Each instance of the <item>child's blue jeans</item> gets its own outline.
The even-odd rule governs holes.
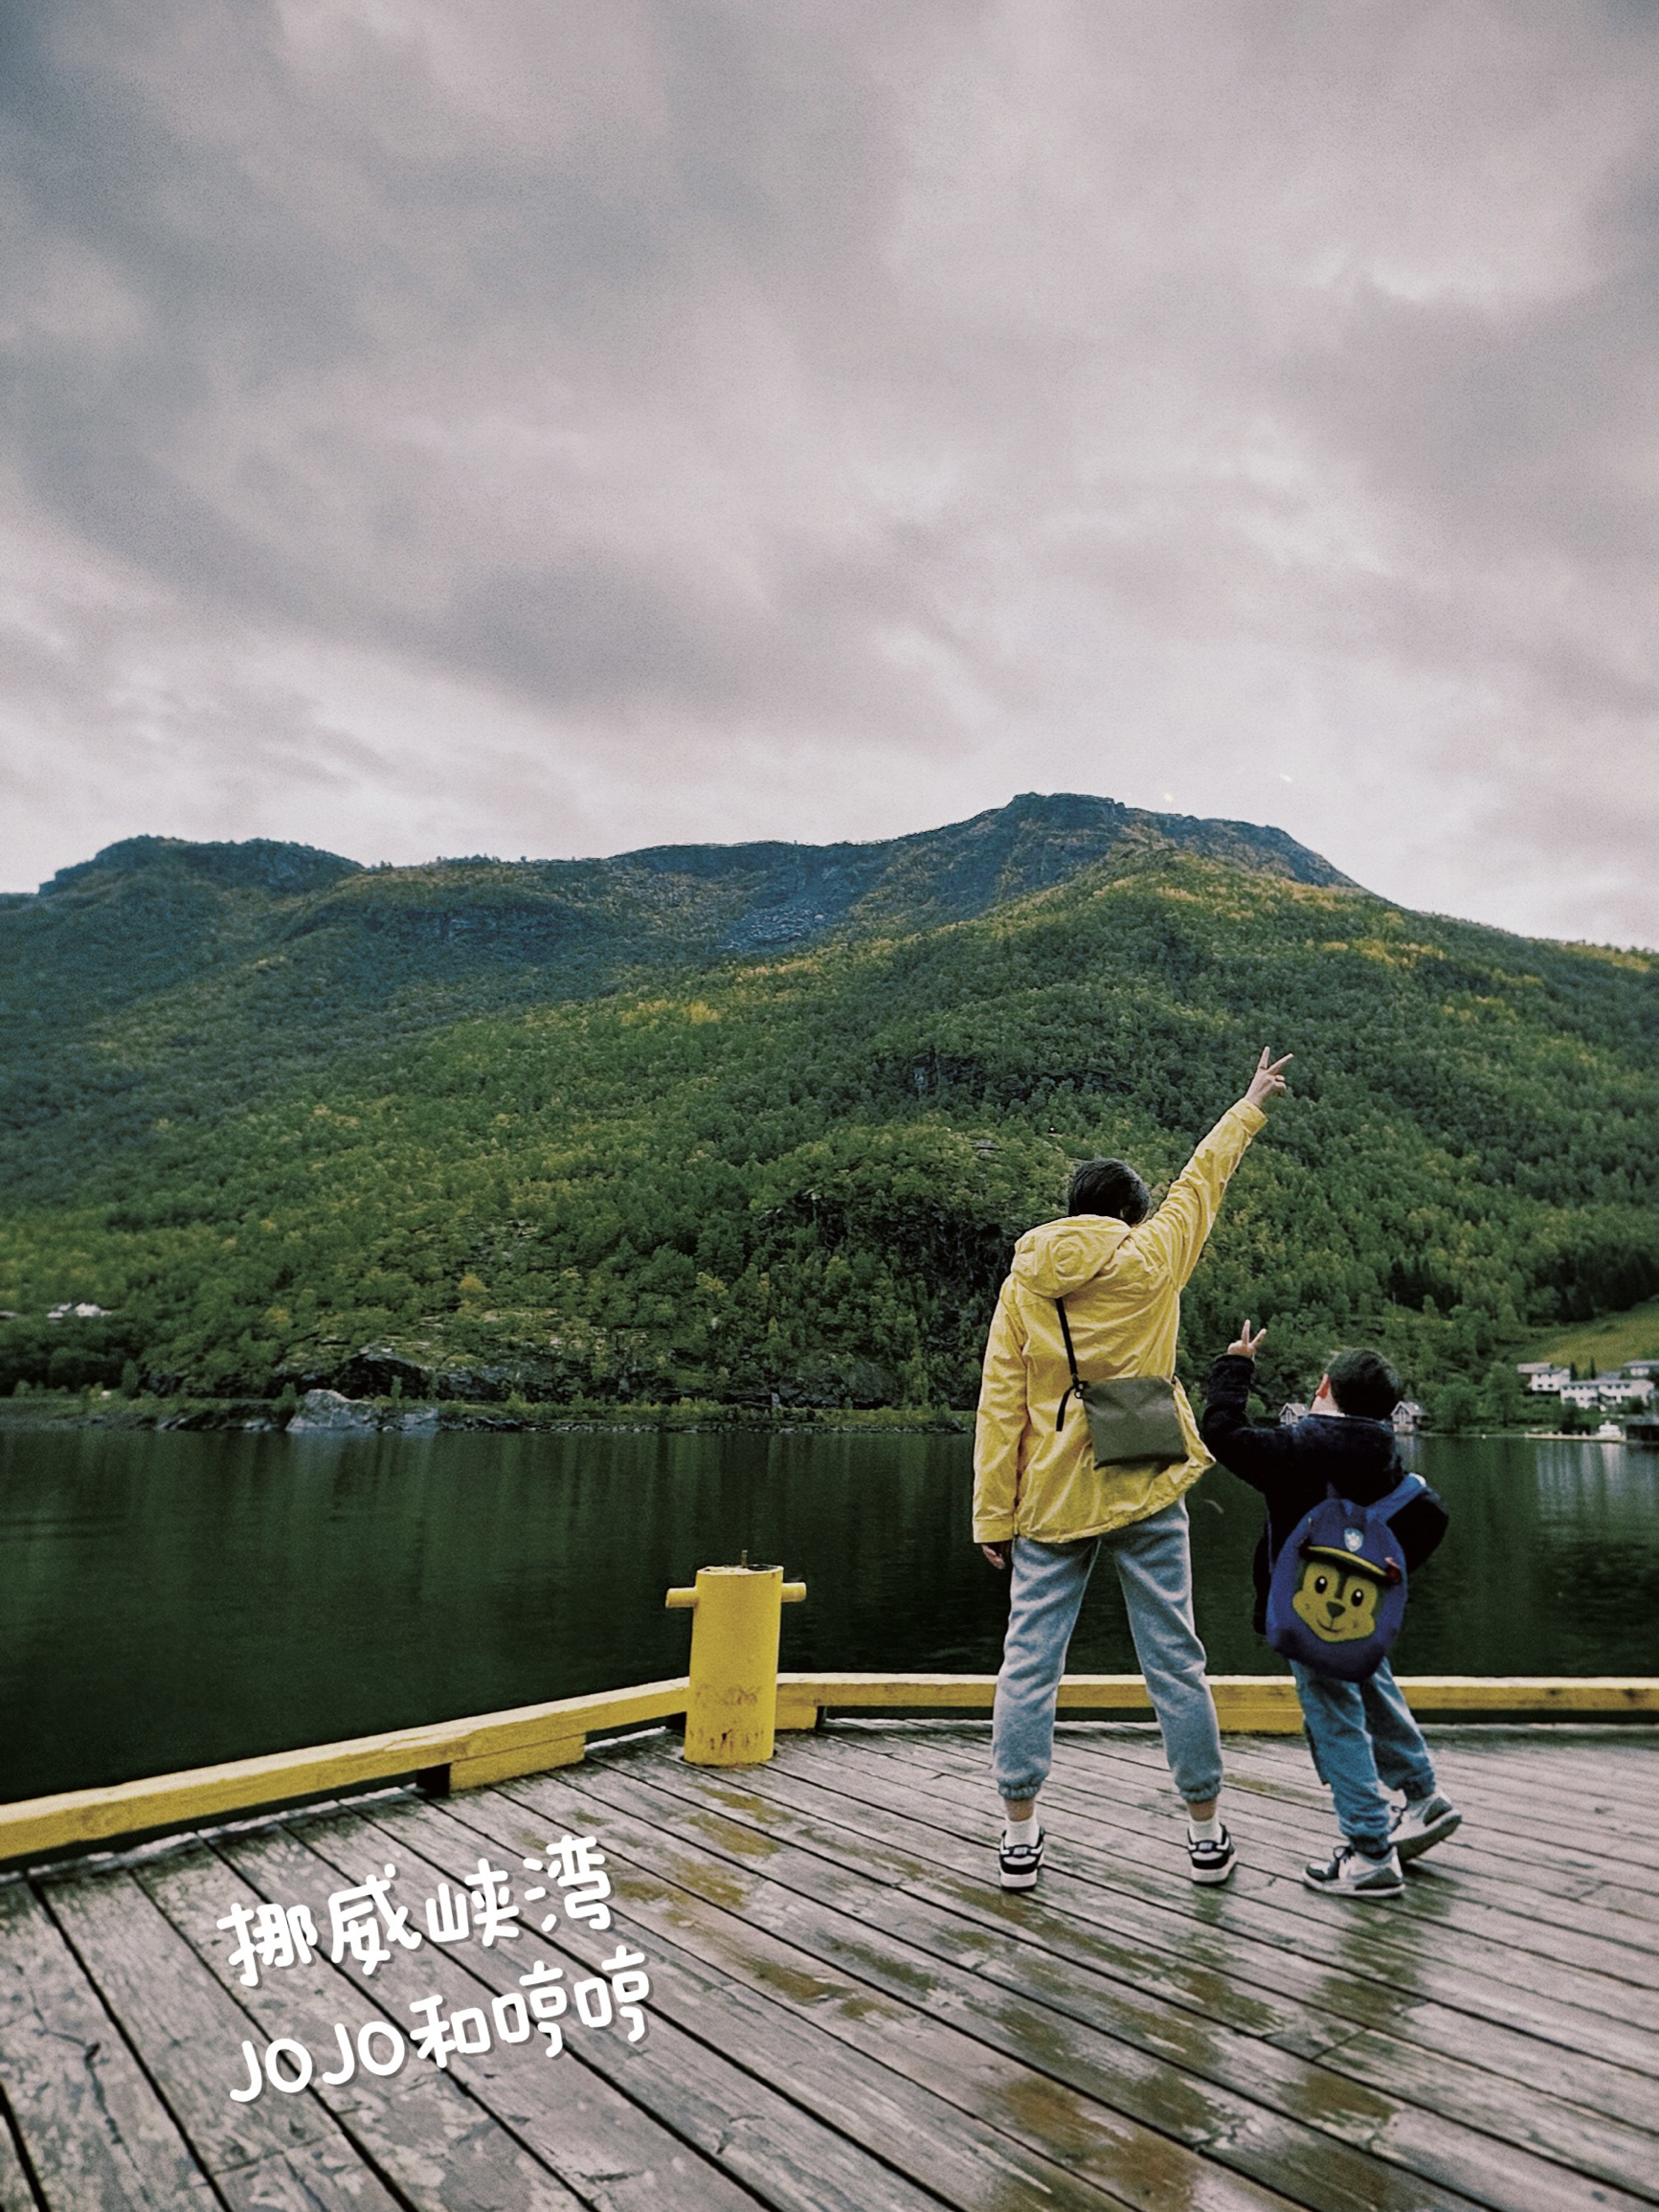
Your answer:
[[[1050,1769],[1057,1695],[1068,1646],[1098,1551],[1103,1544],[1114,1559],[1136,1653],[1161,1729],[1166,1753],[1177,1790],[1189,1803],[1208,1801],[1219,1793],[1222,1776],[1221,1744],[1203,1648],[1194,1627],[1188,1522],[1183,1499],[1161,1511],[1104,1536],[1053,1546],[1016,1536],[1011,1546],[1011,1609],[994,1705],[993,1775],[998,1794],[1017,1802],[1036,1796]]]
[[[1386,1660],[1364,1682],[1351,1682],[1318,1677],[1294,1659],[1290,1661],[1316,1773],[1332,1790],[1339,1825],[1345,1839],[1375,1858],[1387,1854],[1394,1807],[1384,1792],[1398,1789],[1414,1800],[1433,1794],[1436,1776],[1423,1737]]]

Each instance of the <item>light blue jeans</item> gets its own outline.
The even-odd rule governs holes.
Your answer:
[[[1103,1545],[1114,1560],[1139,1664],[1162,1732],[1165,1752],[1178,1792],[1188,1803],[1208,1801],[1219,1793],[1222,1776],[1221,1744],[1214,1704],[1205,1676],[1206,1657],[1194,1626],[1188,1521],[1183,1499],[1160,1512],[1102,1537],[1054,1545],[1016,1536],[1011,1546],[1011,1609],[994,1705],[993,1776],[998,1794],[1017,1802],[1036,1796],[1050,1768],[1057,1695],[1070,1639],[1096,1558]]]
[[[1387,1853],[1394,1808],[1384,1791],[1401,1790],[1410,1798],[1426,1797],[1435,1791],[1435,1773],[1423,1737],[1385,1659],[1375,1674],[1361,1682],[1349,1682],[1317,1676],[1297,1660],[1291,1661],[1312,1761],[1320,1779],[1331,1788],[1343,1837],[1375,1858]]]

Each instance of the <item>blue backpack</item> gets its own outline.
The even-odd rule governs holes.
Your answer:
[[[1356,1682],[1371,1677],[1388,1654],[1401,1624],[1408,1592],[1403,1552],[1390,1526],[1394,1514],[1428,1486],[1419,1475],[1410,1473],[1373,1505],[1362,1507],[1337,1496],[1331,1484],[1325,1500],[1306,1513],[1283,1545],[1273,1567],[1267,1601],[1266,1632],[1271,1648],[1323,1677]]]

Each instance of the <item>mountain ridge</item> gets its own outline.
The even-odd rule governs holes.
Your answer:
[[[421,871],[366,869],[299,847],[131,848],[0,917],[0,994],[11,1038],[0,1080],[0,1387],[161,1376],[234,1392],[390,1370],[370,1347],[490,1396],[514,1388],[557,1402],[690,1398],[727,1403],[971,1402],[985,1320],[1014,1235],[1062,1207],[1069,1161],[1111,1151],[1166,1179],[1240,1088],[1262,1043],[1294,1051],[1295,1093],[1246,1159],[1188,1298],[1182,1370],[1193,1383],[1248,1309],[1272,1324],[1262,1388],[1304,1396],[1309,1367],[1344,1337],[1383,1343],[1420,1388],[1500,1371],[1506,1344],[1659,1290],[1659,959],[1560,945],[1399,909],[1274,833],[1202,824],[1182,843],[1112,802],[1061,794],[870,848],[661,846],[611,863],[439,862]],[[65,1300],[113,1309],[70,1330],[44,1316]]]
[[[814,844],[790,840],[678,843],[633,848],[612,855],[511,863],[484,854],[403,865],[360,863],[304,844],[268,839],[202,842],[142,834],[120,841],[58,870],[34,893],[8,893],[11,902],[51,898],[102,876],[171,864],[223,883],[299,894],[365,874],[425,875],[443,869],[486,867],[524,874],[550,887],[591,879],[598,871],[703,878],[750,876],[810,889],[824,885],[848,908],[847,884],[866,892],[885,866],[975,845],[996,846],[998,829],[1007,831],[1000,859],[1005,872],[1018,841],[1034,833],[1070,839],[1073,869],[1100,859],[1121,841],[1198,851],[1302,881],[1359,888],[1319,855],[1273,825],[1143,810],[1092,795],[1027,793],[962,821],[886,839]],[[1009,897],[1038,885],[1021,879],[1001,892]],[[1045,870],[1041,881],[1061,879]]]
[[[112,1036],[91,1049],[93,1028],[129,1014],[150,1032],[138,1060],[213,1050],[216,1040],[254,1022],[282,1063],[311,1062],[341,1033],[407,1034],[491,1007],[593,998],[639,977],[790,953],[839,939],[908,935],[978,915],[1100,869],[1123,870],[1183,855],[1213,860],[1271,879],[1358,892],[1326,861],[1274,827],[1146,813],[1085,794],[1027,795],[962,822],[873,843],[658,846],[596,860],[504,862],[485,856],[371,868],[315,847],[267,839],[211,844],[146,836],[123,840],[58,871],[36,892],[0,902],[0,1018],[10,1021],[17,1068],[0,1077],[0,1166],[8,1121],[56,1112],[50,1069],[80,1051],[82,1089],[108,1090]]]

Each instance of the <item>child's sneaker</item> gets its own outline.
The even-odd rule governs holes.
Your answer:
[[[1224,1823],[1218,1839],[1195,1839],[1189,1827],[1187,1838],[1187,1848],[1190,1862],[1191,1879],[1198,1885],[1214,1885],[1227,1882],[1237,1862],[1237,1852]]]
[[[1405,1862],[1426,1851],[1452,1834],[1461,1823],[1462,1816],[1444,1795],[1436,1793],[1421,1800],[1409,1801],[1395,1813],[1391,1827],[1391,1841],[1399,1860]]]
[[[1403,1878],[1397,1855],[1391,1844],[1384,1858],[1370,1858],[1347,1841],[1337,1843],[1328,1863],[1310,1862],[1304,1866],[1304,1883],[1320,1892],[1369,1901],[1399,1896],[1403,1890]]]
[[[1005,1836],[998,1848],[999,1883],[1004,1890],[1021,1891],[1034,1887],[1042,1863],[1045,1831],[1039,1826],[1034,1842],[1010,1842]]]

